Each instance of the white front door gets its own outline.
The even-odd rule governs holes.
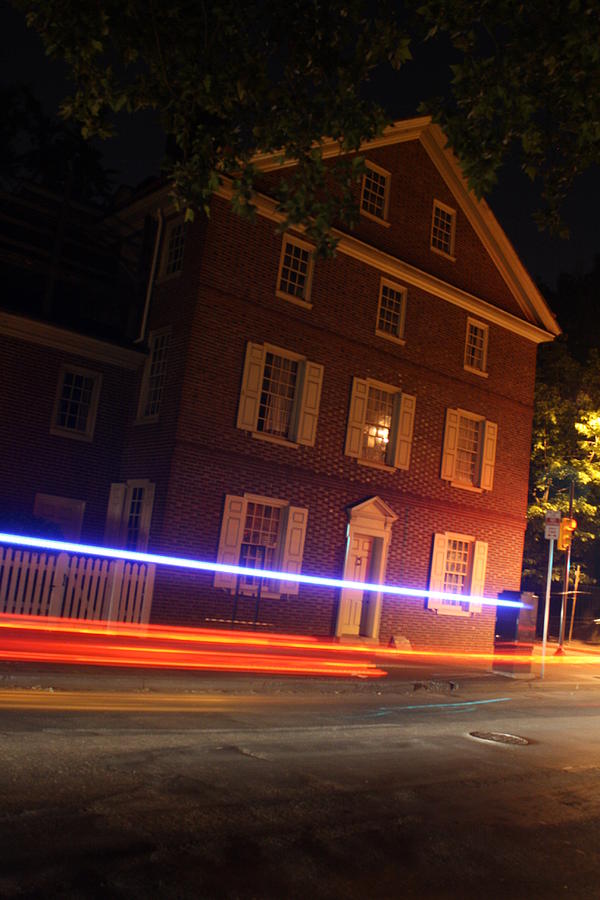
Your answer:
[[[371,576],[371,567],[373,551],[373,537],[365,534],[355,534],[351,540],[344,576],[346,580],[361,582],[369,581]],[[345,635],[359,635],[363,610],[363,602],[364,592],[359,589],[349,589],[342,589],[338,622],[338,633]]]

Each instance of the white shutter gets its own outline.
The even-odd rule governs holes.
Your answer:
[[[247,346],[238,412],[237,427],[244,430],[255,431],[257,425],[260,396],[262,388],[264,371],[265,351],[264,346],[249,342]]]
[[[474,545],[472,569],[470,591],[473,596],[484,596],[486,566],[487,562],[488,544],[482,541],[476,541]],[[482,607],[480,603],[470,603],[470,612],[475,613],[481,612]]]
[[[217,558],[218,563],[229,565],[238,565],[243,534],[246,510],[246,502],[244,498],[232,495],[226,495]],[[238,575],[233,574],[216,572],[213,581],[215,587],[235,589]]]
[[[447,540],[446,535],[442,533],[434,534],[434,540],[429,585],[429,589],[433,591],[443,591],[444,586],[447,550]],[[436,598],[428,598],[428,608],[432,609],[436,609],[443,604],[443,600]]]
[[[486,490],[491,490],[493,485],[495,461],[497,438],[497,424],[489,421],[485,421],[483,426],[481,470],[480,487]]]
[[[409,467],[413,433],[416,399],[413,395],[398,393],[394,398],[394,405],[390,438],[387,451],[387,460],[388,464],[400,469],[407,470]]]
[[[348,420],[345,450],[346,455],[357,458],[361,456],[362,444],[368,394],[368,384],[366,380],[354,378],[353,383]]]
[[[118,546],[121,542],[123,511],[127,489],[126,483],[112,483],[110,489],[104,535],[104,544],[107,546]]]
[[[454,480],[457,454],[458,429],[459,425],[459,415],[457,410],[448,408],[446,416],[446,423],[444,437],[442,457],[441,478],[450,481]]]
[[[307,523],[308,509],[299,507],[290,506],[283,510],[282,532],[283,536],[282,541],[281,570],[285,572],[297,574],[301,573],[304,546]],[[299,590],[299,584],[295,582],[281,581],[279,587],[280,592],[286,594],[297,594]]]
[[[143,487],[143,493],[137,544],[137,550],[144,552],[147,550],[154,499],[155,485],[148,481]]]
[[[322,365],[315,363],[304,361],[299,364],[298,371],[298,381],[296,390],[297,422],[293,436],[298,443],[309,446],[314,446],[315,442],[324,369]]]

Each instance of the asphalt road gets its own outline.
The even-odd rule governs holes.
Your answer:
[[[592,671],[567,680],[525,683],[496,678],[468,681],[452,689],[449,681],[390,685],[246,682],[243,691],[220,682],[216,690],[197,693],[138,690],[86,691],[12,688],[0,690],[0,896],[57,898],[361,898],[598,898],[600,894],[600,681]],[[496,742],[470,736],[472,732],[507,734],[523,738],[527,743]]]

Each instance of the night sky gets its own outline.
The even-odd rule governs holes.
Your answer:
[[[600,194],[600,171],[597,167],[579,180],[575,185],[564,209],[564,219],[570,230],[570,240],[553,239],[547,232],[539,232],[532,218],[533,211],[539,208],[539,190],[514,168],[508,167],[496,189],[487,200],[531,275],[538,281],[553,288],[560,272],[581,273],[591,269],[595,255],[600,254],[600,217],[596,211]],[[61,66],[46,59],[39,36],[25,27],[23,14],[6,5],[0,11],[0,31],[4,39],[4,53],[0,63],[0,82],[4,85],[24,83],[31,87],[49,115],[55,112],[61,99],[68,91],[68,82]],[[116,171],[115,181],[135,185],[149,175],[158,174],[164,146],[162,133],[150,113],[132,119],[126,115],[119,118],[119,137],[101,143],[106,166]]]

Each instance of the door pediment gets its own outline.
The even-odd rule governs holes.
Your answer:
[[[378,496],[375,496],[347,508],[349,521],[353,528],[357,528],[363,527],[368,529],[369,527],[379,530],[389,531],[393,523],[398,519],[398,515],[394,512],[390,506]]]

